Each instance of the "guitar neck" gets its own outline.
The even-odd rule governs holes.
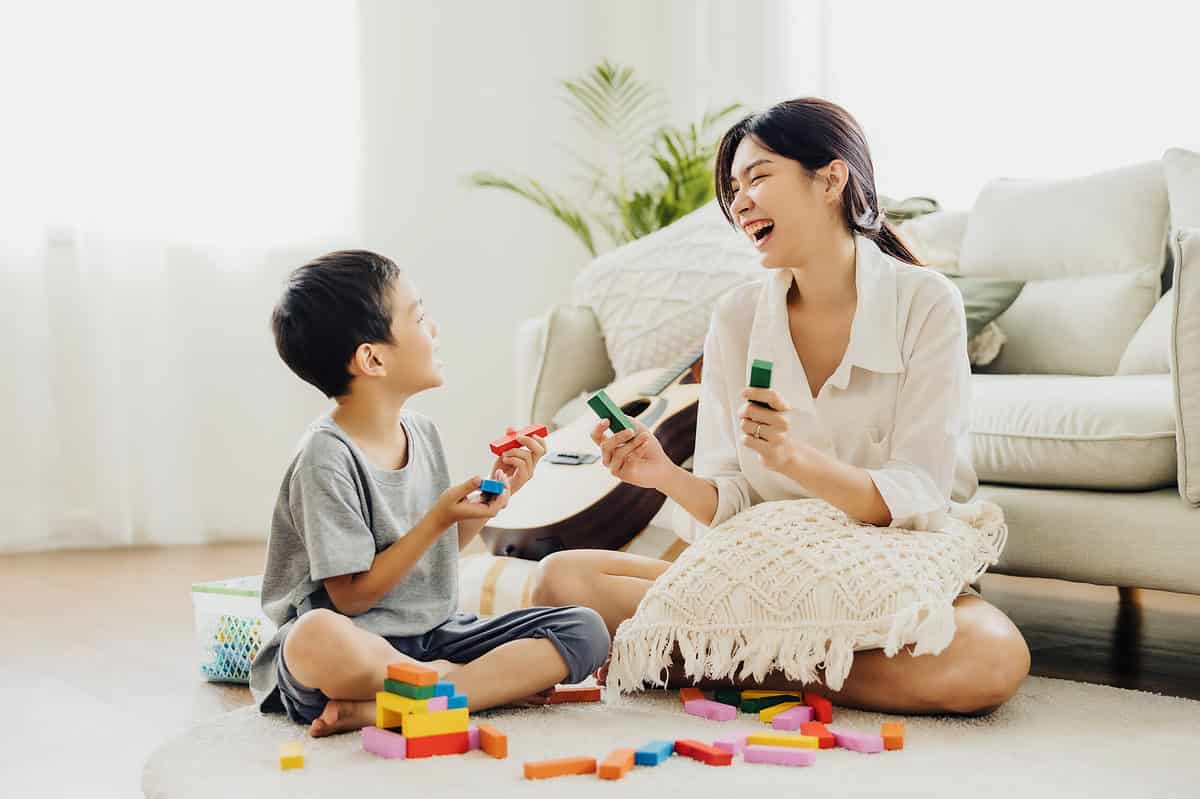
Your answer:
[[[650,385],[642,392],[644,396],[657,396],[689,370],[703,354],[703,345],[701,344],[684,355],[665,370],[660,378]]]

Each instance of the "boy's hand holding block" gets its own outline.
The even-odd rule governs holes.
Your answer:
[[[545,438],[548,434],[547,426],[543,424],[535,424],[514,432],[509,432],[505,436],[493,441],[489,445],[492,452],[498,456],[509,450],[522,446],[517,439],[518,436],[537,437]]]
[[[604,390],[599,390],[586,402],[601,419],[607,419],[610,424],[610,431],[615,434],[627,429],[637,431],[632,422],[611,399]]]
[[[506,486],[502,481],[491,479],[482,479],[479,490],[482,501],[486,503],[491,501],[504,492]]]

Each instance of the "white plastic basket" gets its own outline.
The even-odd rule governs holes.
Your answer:
[[[200,669],[203,676],[210,681],[248,683],[251,663],[260,648],[272,638],[276,628],[262,611],[260,599],[261,575],[192,584],[192,589],[196,634],[201,656]]]

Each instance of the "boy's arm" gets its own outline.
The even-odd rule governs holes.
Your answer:
[[[445,531],[449,525],[436,514],[436,506],[405,535],[377,554],[368,571],[327,578],[324,583],[327,593],[338,611],[348,616],[358,615],[372,608],[402,579],[423,556],[428,549]]]
[[[358,615],[372,608],[403,579],[429,548],[452,524],[459,523],[459,539],[463,540],[462,526],[466,525],[474,527],[473,535],[500,509],[495,502],[488,504],[470,501],[466,498],[480,486],[481,478],[474,477],[445,491],[425,516],[405,535],[377,554],[366,571],[326,578],[323,582],[329,596],[338,611],[348,616]]]
[[[488,519],[481,519],[479,520],[466,521],[458,523],[458,539],[459,551],[465,549],[478,534],[487,523]]]

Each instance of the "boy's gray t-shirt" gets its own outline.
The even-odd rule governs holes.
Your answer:
[[[266,614],[280,629],[256,657],[251,668],[251,690],[260,709],[276,688],[276,659],[288,632],[299,615],[316,608],[336,610],[322,583],[327,578],[368,571],[376,555],[413,528],[450,484],[445,455],[436,427],[427,417],[407,410],[400,415],[408,440],[408,463],[399,470],[381,470],[368,462],[358,447],[328,414],[311,425],[283,480],[272,519],[262,586],[262,605]],[[383,636],[413,636],[427,632],[450,618],[458,603],[457,563],[458,529],[454,524],[437,539],[403,579],[370,610],[352,618],[357,626]]]

